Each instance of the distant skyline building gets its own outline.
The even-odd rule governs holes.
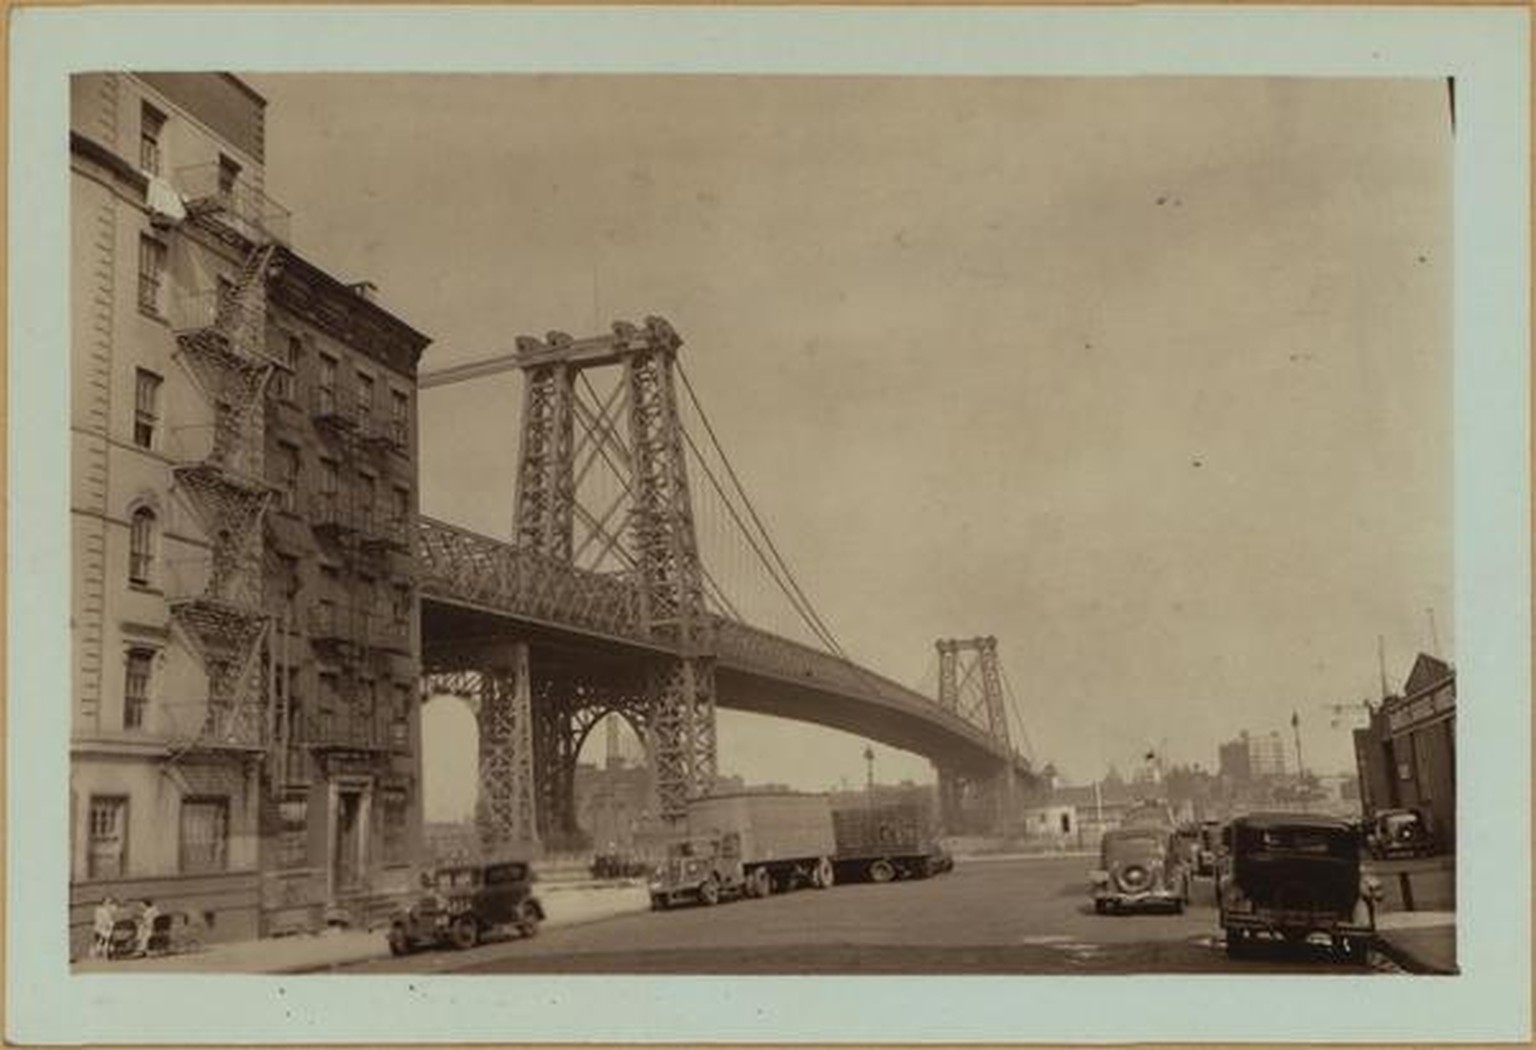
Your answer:
[[[1284,738],[1280,732],[1274,730],[1258,736],[1244,729],[1236,739],[1220,745],[1218,749],[1218,764],[1219,776],[1240,783],[1266,777],[1285,776],[1292,771]]]

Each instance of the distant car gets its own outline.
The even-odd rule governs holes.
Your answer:
[[[532,937],[544,918],[543,907],[530,889],[534,877],[528,864],[519,860],[492,863],[445,866],[423,877],[422,894],[409,906],[398,911],[392,918],[387,937],[392,954],[403,955],[420,948],[449,946],[460,949],[472,948],[489,933],[508,931]]]
[[[1373,878],[1361,876],[1359,827],[1345,821],[1313,814],[1263,813],[1236,818],[1227,828],[1228,852],[1219,865],[1217,896],[1219,917],[1230,956],[1243,955],[1260,938],[1302,942],[1316,935],[1327,936],[1336,955],[1362,963],[1374,934],[1374,910],[1381,891]]]
[[[1367,845],[1372,855],[1379,859],[1388,859],[1431,855],[1434,851],[1434,840],[1423,812],[1410,808],[1396,808],[1378,811],[1369,824],[1366,834]]]
[[[1113,829],[1105,832],[1101,840],[1099,868],[1089,873],[1096,913],[1103,914],[1124,909],[1152,906],[1165,907],[1181,913],[1190,896],[1190,876],[1181,856],[1176,833],[1168,827],[1148,825]]]

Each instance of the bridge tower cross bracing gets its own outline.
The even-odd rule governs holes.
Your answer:
[[[619,322],[608,335],[577,339],[563,333],[518,338],[517,362],[525,377],[524,418],[513,527],[519,546],[571,566],[592,537],[577,546],[574,527],[579,519],[591,533],[605,534],[596,546],[604,555],[615,551],[637,591],[639,627],[668,651],[657,656],[647,671],[643,720],[649,728],[659,815],[667,821],[680,819],[689,796],[706,792],[713,784],[716,768],[714,656],[706,628],[703,573],[699,555],[676,387],[675,362],[681,339],[666,321],[652,316],[641,326]],[[562,788],[575,761],[573,741],[581,731],[567,703],[536,703],[536,717],[558,721],[538,732],[540,797],[554,801],[570,794]],[[608,528],[615,508],[582,507],[578,492],[580,478],[598,455],[623,473],[625,512],[617,528]],[[608,417],[612,402],[592,408],[582,403],[576,386],[590,370],[619,367],[627,444]]]
[[[939,660],[938,704],[983,729],[1005,753],[1010,749],[1006,702],[995,635],[962,639],[942,639],[935,642]],[[1010,765],[991,778],[979,779],[942,768],[938,771],[941,820],[951,830],[980,823],[994,830],[1000,829],[1014,806],[1016,794],[1015,775]]]

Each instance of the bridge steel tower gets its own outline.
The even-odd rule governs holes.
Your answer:
[[[1005,749],[1010,745],[1007,712],[997,651],[997,640],[993,635],[963,639],[941,639],[936,642],[939,660],[938,705],[985,729]],[[999,830],[1012,810],[1016,787],[1011,766],[985,780],[941,767],[938,771],[941,822],[949,830]]]
[[[575,829],[574,771],[582,740],[603,714],[616,711],[644,735],[652,766],[660,818],[669,822],[682,818],[687,798],[712,788],[716,770],[715,670],[675,381],[676,352],[683,341],[665,320],[651,316],[642,326],[616,322],[610,334],[579,339],[557,332],[518,339],[516,361],[526,380],[513,531],[518,549],[578,571],[581,553],[595,549],[636,586],[639,626],[657,646],[639,681],[625,685],[570,664],[521,660],[505,687],[478,690],[482,738],[480,776],[482,835],[490,842],[531,842],[542,833],[546,844]],[[583,506],[578,495],[582,479],[598,458],[622,475],[624,509]],[[619,368],[621,379],[607,400],[595,406],[584,400],[577,385],[593,390],[584,373],[603,368]],[[586,535],[577,543],[578,522]]]

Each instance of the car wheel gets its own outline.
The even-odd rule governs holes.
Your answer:
[[[771,895],[773,891],[773,880],[767,868],[757,868],[752,874],[749,884],[751,895],[765,898]]]
[[[1109,908],[1108,901],[1101,899],[1095,899],[1094,904],[1095,912],[1100,915],[1108,914]]]
[[[537,933],[540,917],[536,908],[529,901],[525,901],[519,906],[517,927],[524,937],[532,937]]]
[[[1178,915],[1183,913],[1185,909],[1185,899],[1181,896],[1173,898],[1172,905],[1172,909],[1174,914]]]
[[[832,887],[835,882],[835,871],[830,858],[822,857],[818,861],[813,874],[813,887],[817,889],[826,889]]]
[[[411,947],[409,939],[404,929],[399,926],[395,926],[390,929],[387,939],[391,954],[395,956],[403,956],[410,953]]]
[[[661,911],[666,910],[668,906],[667,899],[664,895],[654,894],[651,897],[651,906],[652,910]]]
[[[718,903],[720,898],[720,889],[717,881],[712,877],[700,887],[698,894],[700,903],[706,906],[712,906]]]
[[[1229,928],[1225,932],[1226,952],[1229,957],[1236,958],[1248,955],[1249,941],[1246,931]]]
[[[477,944],[479,937],[478,927],[474,919],[468,916],[462,916],[453,923],[450,929],[450,940],[454,947],[461,950],[466,950],[472,948]]]
[[[894,868],[888,861],[881,859],[872,863],[869,868],[869,878],[876,883],[886,883],[891,881],[897,876]]]

